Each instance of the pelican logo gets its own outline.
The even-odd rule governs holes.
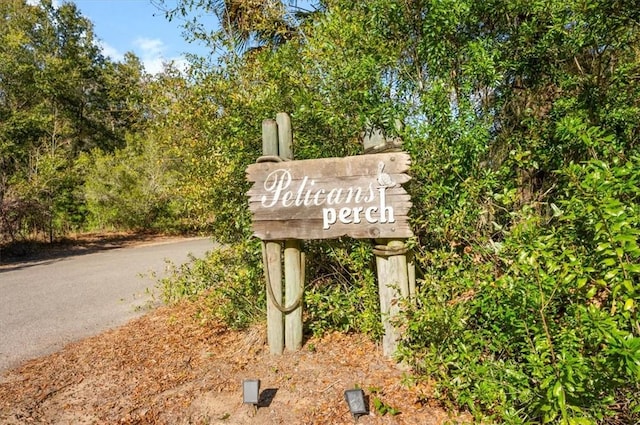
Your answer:
[[[382,187],[391,187],[395,185],[396,184],[389,174],[383,172],[385,165],[382,161],[378,163],[377,181],[379,186]]]

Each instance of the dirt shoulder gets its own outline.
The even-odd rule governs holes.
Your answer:
[[[11,267],[22,264],[35,263],[42,261],[77,255],[87,254],[99,251],[126,247],[149,243],[186,238],[188,236],[175,236],[150,233],[145,234],[138,233],[116,232],[110,233],[81,234],[56,241],[52,243],[39,241],[27,241],[15,242],[10,244],[0,245],[0,269]]]
[[[429,389],[423,386],[405,386],[401,384],[405,373],[384,357],[374,343],[359,335],[330,334],[320,339],[308,339],[300,351],[277,356],[269,355],[264,328],[259,326],[242,332],[232,331],[219,324],[201,321],[202,304],[186,302],[175,306],[162,307],[121,327],[67,346],[60,352],[30,361],[0,377],[0,424],[43,423],[70,424],[251,424],[354,424],[344,399],[344,390],[358,386],[364,389],[372,407],[375,399],[401,412],[394,416],[374,412],[359,419],[359,424],[442,424],[448,417],[442,410],[429,405]],[[257,411],[242,403],[241,383],[243,379],[260,379],[264,397]]]

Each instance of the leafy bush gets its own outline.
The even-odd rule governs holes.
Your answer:
[[[371,250],[365,243],[356,243],[354,247],[347,249],[350,243],[344,242],[340,247],[324,243],[310,243],[307,247],[307,258],[316,260],[307,262],[307,279],[304,298],[305,327],[316,336],[333,330],[362,332],[378,338],[382,331],[379,313],[379,304]],[[266,314],[266,297],[262,263],[261,244],[256,240],[221,247],[211,252],[203,259],[193,258],[191,262],[179,266],[171,265],[170,274],[159,281],[163,302],[172,303],[185,299],[194,299],[205,295],[211,311],[202,313],[221,320],[235,328],[242,328],[256,321],[263,321]]]
[[[84,189],[89,218],[89,226],[97,229],[170,230],[181,225],[176,212],[179,202],[171,189],[175,181],[175,174],[172,170],[166,157],[152,141],[143,140],[130,136],[126,147],[109,154],[96,149],[89,154],[82,154],[77,162],[84,171],[85,177]]]
[[[173,266],[169,275],[160,280],[163,301],[168,303],[177,302],[184,298],[194,299],[205,294],[209,310],[202,313],[220,320],[233,328],[241,328],[264,318],[265,306],[265,287],[261,265],[261,248],[258,241],[253,240],[234,245],[220,247],[212,251],[203,259],[195,259],[178,267]]]
[[[461,251],[441,249],[422,259],[429,264],[416,307],[407,306],[405,321],[406,331],[400,352],[401,358],[412,363],[427,376],[437,378],[437,396],[468,408],[479,419],[510,423],[637,423],[640,419],[640,324],[638,317],[640,256],[638,244],[639,202],[638,194],[639,158],[635,157],[625,162],[592,161],[568,167],[559,174],[567,182],[562,198],[549,206],[554,215],[546,217],[527,207],[515,217],[516,222],[500,244],[485,246],[470,245]]]
[[[336,243],[318,242],[308,244],[307,284],[304,297],[305,307],[305,325],[316,336],[331,330],[339,330],[345,332],[361,332],[376,338],[382,335],[382,329],[374,259],[371,248],[367,242],[346,239]]]
[[[265,298],[258,243],[250,242],[250,216],[246,203],[245,167],[260,155],[260,122],[280,111],[290,112],[294,123],[296,159],[360,154],[359,133],[373,125],[402,138],[412,158],[412,181],[406,185],[414,204],[411,214],[422,284],[415,305],[407,305],[398,325],[405,330],[399,357],[416,366],[418,379],[435,379],[439,399],[470,410],[480,421],[515,423],[630,423],[639,422],[638,225],[638,143],[640,139],[640,69],[638,9],[633,2],[571,1],[520,2],[508,0],[481,2],[467,0],[426,2],[331,0],[299,22],[283,15],[269,24],[291,23],[285,37],[266,37],[263,9],[246,10],[259,16],[260,27],[191,35],[223,49],[216,67],[197,62],[189,79],[170,78],[155,86],[148,111],[155,124],[110,157],[98,155],[87,179],[87,201],[95,222],[129,226],[154,226],[185,217],[233,246],[177,270],[163,285],[167,301],[207,292],[213,314],[238,327],[263,317]],[[381,334],[372,254],[366,242],[340,241],[307,243],[308,261],[305,322],[313,334],[332,329]],[[256,42],[255,49],[236,51],[237,39],[228,34],[243,34]],[[176,10],[191,10],[195,3],[184,0]]]

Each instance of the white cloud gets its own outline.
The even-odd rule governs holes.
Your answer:
[[[27,0],[26,3],[31,6],[36,6],[40,5],[40,0]],[[52,6],[57,9],[60,5],[60,1],[58,0],[53,0],[52,2]]]
[[[142,52],[142,56],[153,57],[161,57],[165,49],[164,42],[158,39],[153,39],[141,37],[134,40],[134,45],[139,48]]]
[[[172,59],[173,64],[175,68],[181,72],[182,74],[186,74],[187,71],[190,65],[188,61],[188,60],[183,57],[178,57]]]
[[[158,74],[164,70],[164,64],[173,62],[177,69],[184,71],[187,66],[187,62],[182,56],[169,57],[165,57],[166,46],[162,40],[141,37],[133,41],[137,52],[137,53],[141,60],[146,71],[151,74]]]
[[[101,50],[103,55],[106,57],[110,57],[112,61],[119,62],[124,59],[124,54],[119,51],[115,48],[107,43],[103,41],[99,41],[97,43]]]

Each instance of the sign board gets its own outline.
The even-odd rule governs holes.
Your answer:
[[[308,239],[329,239],[347,235],[356,238],[407,238],[413,236],[408,221],[408,212],[411,206],[410,195],[400,186],[411,178],[406,173],[410,164],[410,156],[403,151],[347,157],[278,162],[263,162],[250,165],[247,169],[247,179],[254,184],[248,193],[250,210],[253,216],[253,234],[263,240]]]

